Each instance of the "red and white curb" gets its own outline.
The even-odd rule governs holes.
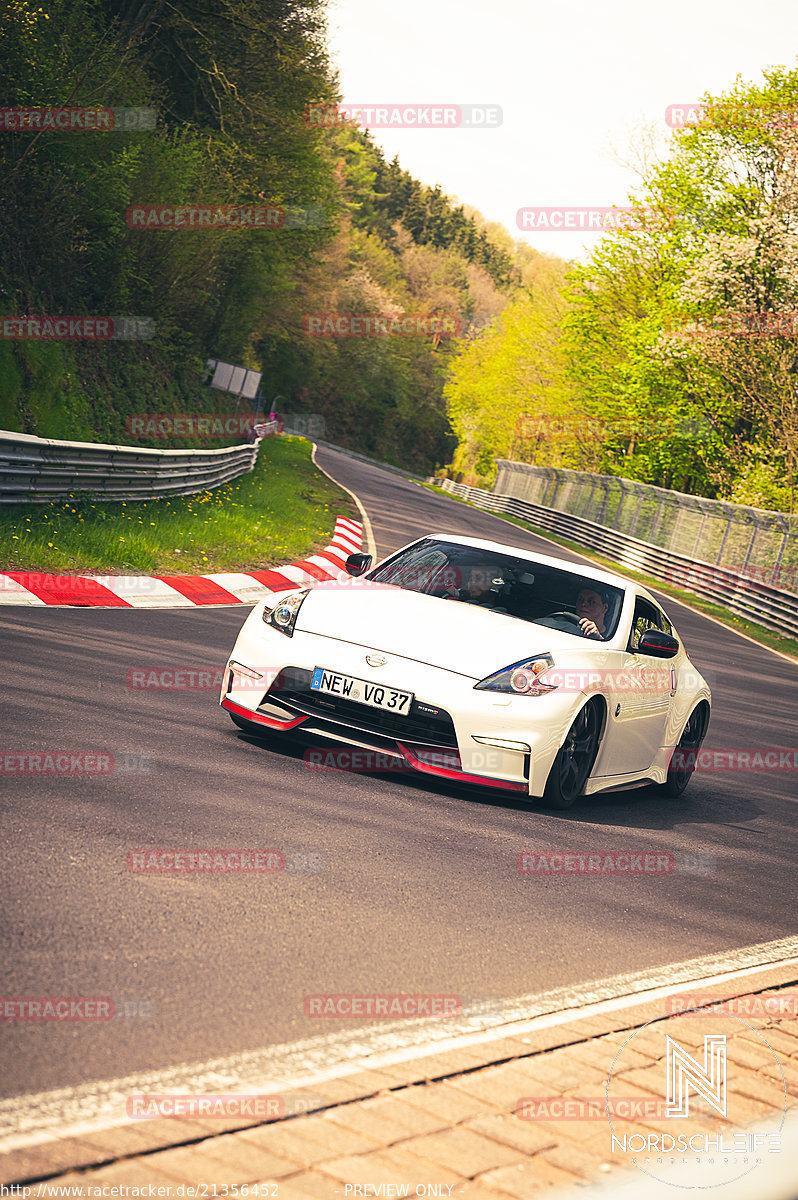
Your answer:
[[[324,549],[306,559],[272,569],[243,573],[222,573],[160,577],[140,576],[57,575],[27,572],[0,572],[0,604],[32,606],[164,608],[255,603],[267,596],[289,588],[347,576],[344,567],[347,556],[360,550],[364,527],[358,522],[339,516],[336,520],[332,541]]]

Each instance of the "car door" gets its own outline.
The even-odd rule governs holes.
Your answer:
[[[636,600],[629,639],[625,651],[619,655],[620,666],[607,692],[609,730],[605,742],[605,751],[596,765],[596,775],[621,775],[633,772],[645,773],[664,743],[668,717],[676,683],[671,660],[656,658],[639,651],[639,640],[646,629],[653,628],[668,632],[672,629],[661,611],[647,599],[639,596]]]

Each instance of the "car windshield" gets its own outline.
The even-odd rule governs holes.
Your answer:
[[[368,577],[375,581],[447,600],[476,605],[520,619],[582,636],[588,636],[579,625],[580,617],[586,617],[593,622],[602,638],[606,640],[614,634],[622,608],[623,590],[586,577],[578,572],[557,568],[496,551],[431,538],[421,540],[370,572]]]

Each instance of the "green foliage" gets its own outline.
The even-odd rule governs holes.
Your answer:
[[[484,267],[497,287],[505,288],[518,279],[511,255],[502,250],[464,209],[462,205],[455,207],[439,186],[431,187],[421,184],[401,168],[396,157],[389,164],[375,147],[375,213],[383,235],[390,242],[393,224],[399,221],[419,245],[429,245],[441,249],[454,249],[469,263]]]
[[[18,406],[23,383],[23,376],[15,361],[11,343],[0,340],[0,428],[15,432],[23,432],[23,419]]]
[[[571,412],[574,391],[565,376],[565,363],[560,342],[560,326],[567,307],[563,296],[564,262],[540,255],[528,286],[518,290],[493,327],[464,344],[455,357],[444,389],[450,420],[460,442],[452,465],[458,478],[480,486],[491,486],[495,478],[494,457],[511,457],[520,461],[547,461],[551,456],[550,445],[559,445],[561,435],[546,435]]]
[[[798,232],[795,219],[798,71],[768,70],[761,84],[747,85],[740,80],[725,94],[704,97],[705,117],[699,124],[676,133],[671,157],[649,171],[641,203],[659,217],[642,221],[641,231],[605,237],[585,266],[571,273],[571,315],[566,323],[565,342],[571,373],[588,411],[622,417],[663,432],[624,443],[606,437],[594,461],[596,468],[699,494],[791,510],[795,507],[798,464],[798,398],[794,327],[774,321],[766,334],[757,333],[757,323],[776,314],[780,321],[798,307]]]
[[[266,405],[277,395],[284,410],[322,412],[331,439],[422,471],[449,459],[454,445],[442,393],[455,339],[433,337],[312,340],[303,332],[303,317],[312,312],[447,313],[466,323],[496,316],[521,277],[506,246],[479,219],[386,159],[367,134],[348,124],[326,131],[304,120],[308,104],[335,102],[336,91],[325,48],[325,0],[189,0],[179,5],[123,0],[52,0],[44,11],[27,0],[12,0],[0,17],[0,53],[9,79],[5,104],[149,107],[157,113],[157,129],[130,132],[7,134],[0,141],[0,312],[18,315],[137,315],[152,318],[157,333],[149,343],[1,343],[0,418],[6,427],[57,437],[126,441],[125,418],[136,414],[230,410],[234,400],[201,388],[201,365],[210,356],[262,369]],[[125,213],[131,206],[260,204],[313,208],[323,219],[306,228],[149,230],[128,226]]]
[[[2,424],[50,436],[120,439],[129,413],[225,407],[224,396],[200,397],[199,366],[210,355],[258,365],[252,354],[252,332],[265,309],[279,304],[297,268],[324,237],[317,229],[158,231],[129,228],[124,214],[133,204],[327,204],[334,190],[331,164],[302,115],[305,103],[330,92],[320,0],[223,0],[211,6],[113,3],[100,0],[54,0],[43,10],[16,0],[0,14],[0,54],[6,74],[5,105],[149,107],[157,111],[157,129],[134,132],[7,132],[0,141],[0,314],[139,315],[153,319],[157,336],[148,343],[3,343]]]
[[[328,131],[327,147],[340,183],[336,234],[323,249],[323,262],[311,256],[296,273],[294,290],[263,315],[256,350],[263,364],[272,364],[267,376],[285,411],[319,413],[325,418],[327,439],[410,469],[429,472],[452,456],[454,443],[443,396],[443,384],[461,336],[315,337],[302,332],[309,314],[443,315],[464,335],[475,320],[486,320],[502,310],[509,298],[505,281],[500,288],[476,252],[468,256],[458,232],[467,227],[486,251],[482,256],[502,281],[511,276],[512,259],[438,190],[425,188],[393,163],[389,168],[368,135],[345,123]],[[418,217],[421,211],[436,214],[436,220]]]
[[[740,82],[720,97],[705,97],[705,120],[675,134],[671,157],[650,169],[637,201],[638,225],[603,237],[585,263],[555,270],[540,256],[516,253],[516,264],[529,295],[517,293],[494,329],[458,353],[445,388],[449,415],[460,442],[452,466],[466,482],[492,483],[492,456],[627,476],[686,492],[793,511],[798,495],[798,357],[795,346],[798,299],[798,122],[798,70],[768,70],[761,85]]]

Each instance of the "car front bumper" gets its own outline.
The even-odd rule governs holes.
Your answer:
[[[475,690],[475,678],[394,654],[386,655],[387,663],[377,669],[367,664],[366,655],[380,649],[295,630],[290,638],[262,622],[262,605],[255,607],[240,633],[227,665],[219,703],[234,715],[273,732],[296,734],[327,753],[333,743],[375,754],[376,770],[393,769],[387,764],[395,760],[397,767],[471,784],[542,797],[552,763],[585,697],[572,692],[552,693],[536,697]],[[414,722],[397,717],[386,727],[368,705],[348,703],[346,713],[325,704],[325,697],[315,693],[305,695],[295,686],[284,692],[285,680],[308,676],[317,667],[368,680],[384,686],[414,693],[415,703],[451,718],[450,733],[446,733],[444,720],[430,719],[430,729],[425,733],[417,708]],[[306,754],[309,766],[326,760]]]

